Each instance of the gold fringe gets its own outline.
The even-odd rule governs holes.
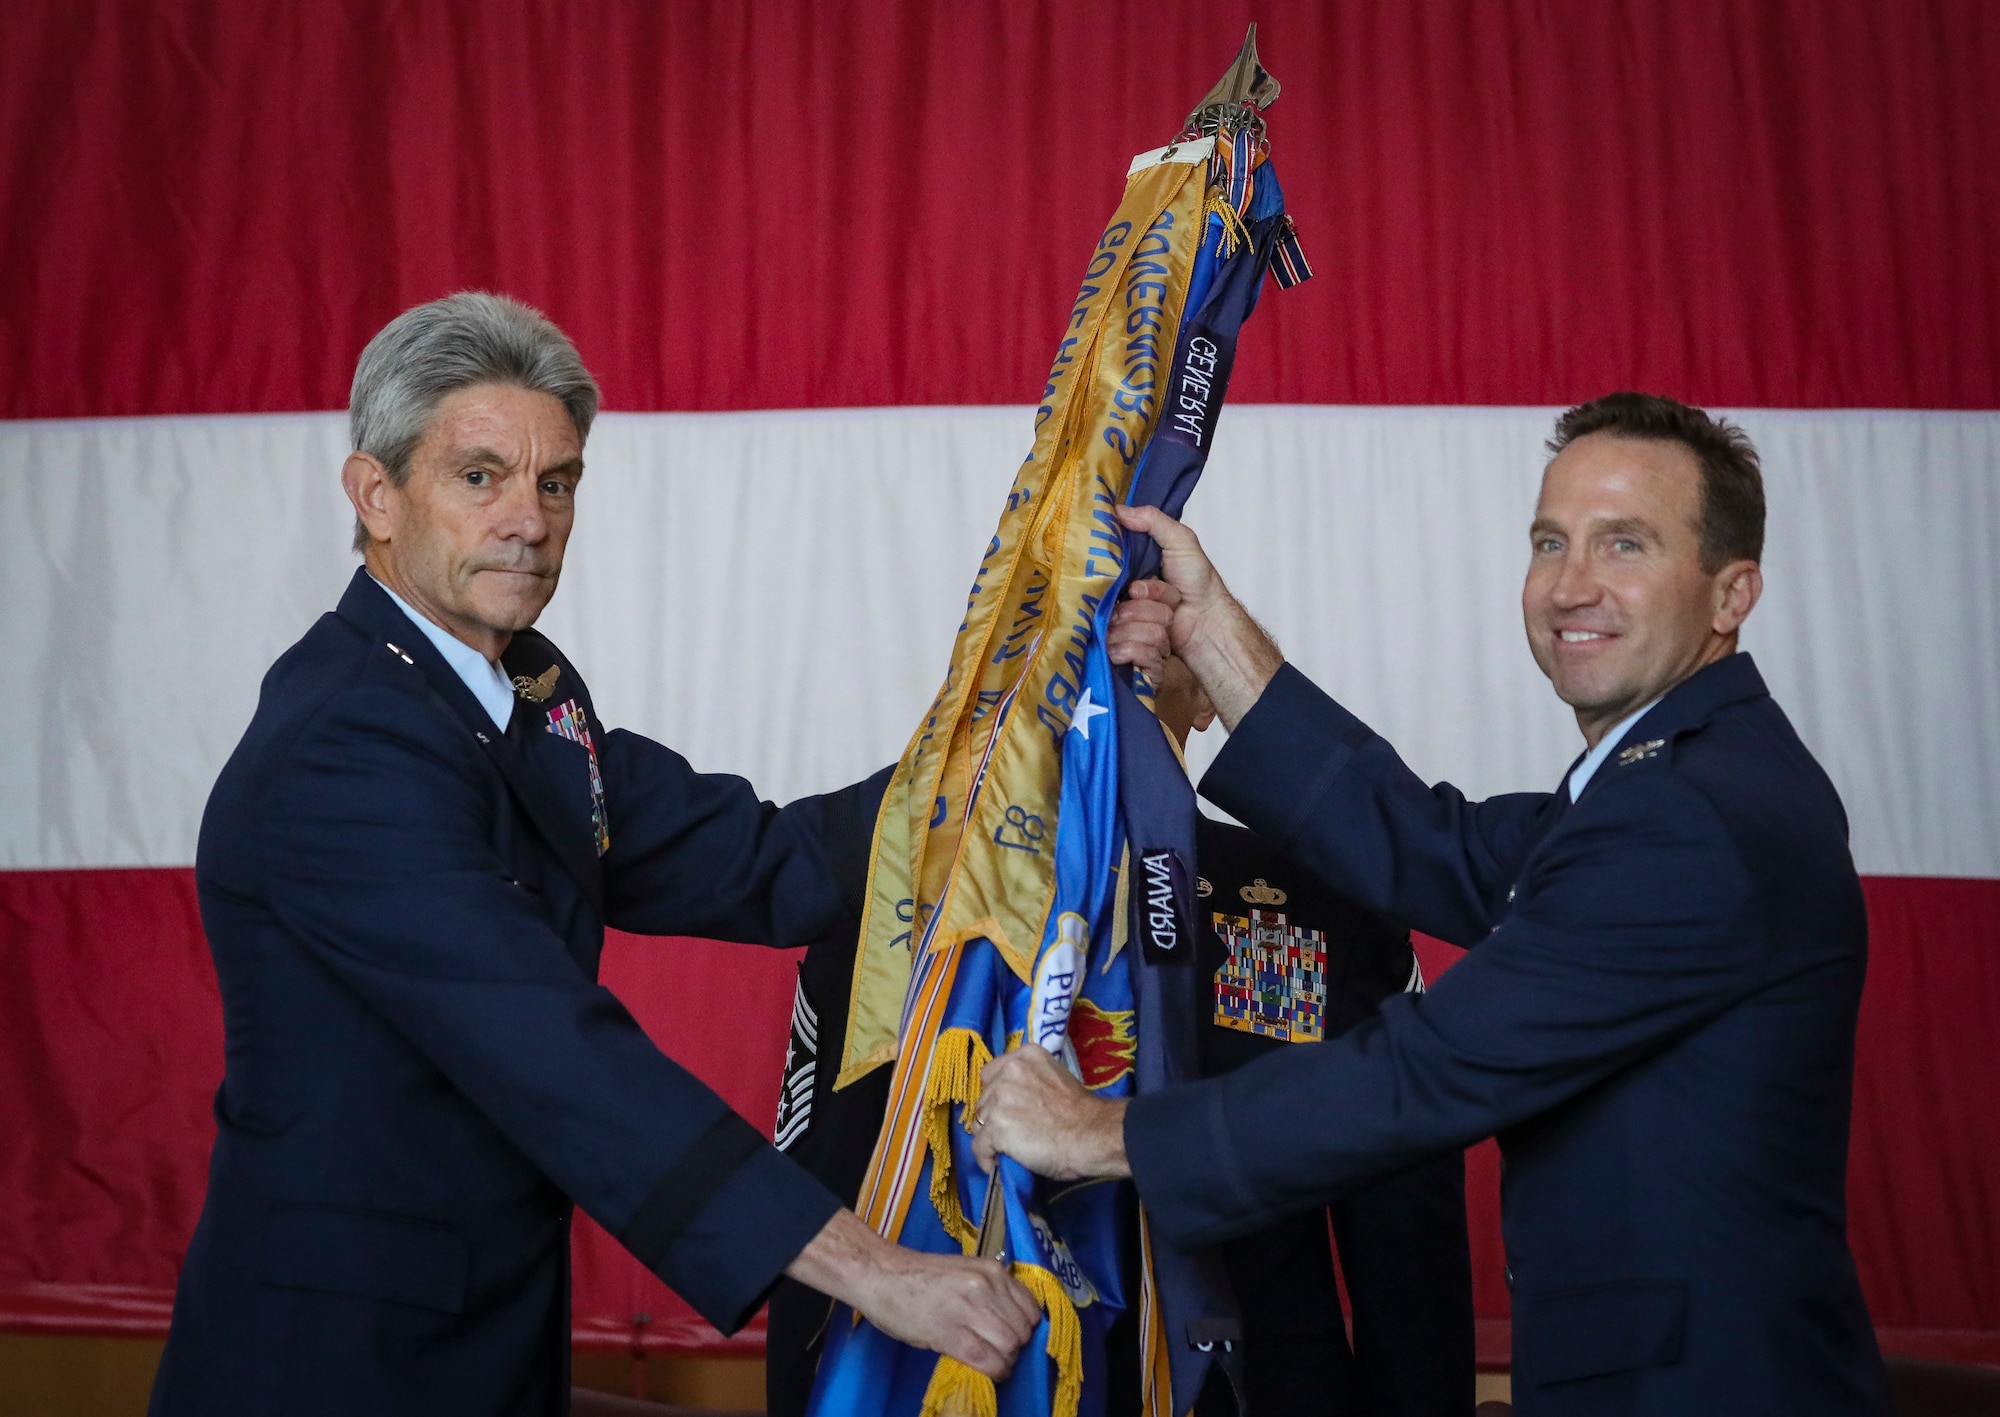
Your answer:
[[[952,1107],[964,1106],[967,1124],[980,1097],[981,1073],[993,1056],[977,1030],[959,1028],[939,1031],[934,1044],[922,1123],[923,1136],[931,1154],[930,1200],[944,1228],[968,1256],[977,1252],[978,1230],[963,1214],[953,1176],[950,1134]]]
[[[940,1355],[922,1400],[918,1417],[997,1417],[997,1389],[991,1379],[948,1355]]]
[[[1035,1297],[1048,1316],[1050,1330],[1045,1350],[1057,1366],[1058,1372],[1051,1417],[1075,1417],[1079,1406],[1082,1376],[1081,1326],[1075,1308],[1060,1281],[1050,1271],[1039,1266],[1017,1263],[1011,1266],[1011,1272]]]
[[[1046,1351],[1058,1368],[1050,1417],[1076,1417],[1080,1401],[1082,1374],[1081,1328],[1077,1313],[1061,1283],[1048,1269],[1018,1262],[1011,1267],[1012,1275],[1032,1293],[1047,1315],[1049,1327]],[[993,1381],[950,1356],[940,1356],[922,1400],[919,1417],[997,1417],[997,1391]]]

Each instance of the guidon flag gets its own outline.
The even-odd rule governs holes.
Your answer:
[[[1136,1370],[1147,1417],[1187,1414],[1214,1361],[1233,1371],[1240,1336],[1226,1284],[1212,1261],[1150,1244],[1129,1182],[1046,1183],[1005,1157],[990,1182],[973,1159],[969,1126],[984,1064],[1011,1047],[1044,1047],[1105,1098],[1146,1093],[1196,1076],[1194,1050],[1208,992],[1195,967],[1194,796],[1178,751],[1157,720],[1145,677],[1110,663],[1103,644],[1111,610],[1130,581],[1157,570],[1158,547],[1125,531],[1113,510],[1124,502],[1180,511],[1206,463],[1241,328],[1269,271],[1282,287],[1310,276],[1271,163],[1264,116],[1280,86],[1257,62],[1254,25],[1239,56],[1169,144],[1131,160],[1122,198],[1091,252],[1035,415],[1034,442],[974,576],[946,678],[894,771],[878,821],[838,1087],[892,1064],[889,1104],[859,1199],[860,1214],[883,1235],[913,1249],[999,1257],[1043,1307],[1041,1326],[1002,1385],[951,1359],[902,1345],[845,1308],[835,1310],[812,1395],[812,1417],[1087,1417],[1100,1412],[1109,1364]],[[1132,1350],[1112,1353],[1106,1343],[1114,1320],[1136,1305]]]

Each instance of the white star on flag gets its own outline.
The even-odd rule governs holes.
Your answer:
[[[1089,723],[1094,716],[1108,713],[1110,709],[1092,702],[1090,690],[1087,686],[1076,704],[1069,730],[1079,732],[1089,741],[1090,735]]]

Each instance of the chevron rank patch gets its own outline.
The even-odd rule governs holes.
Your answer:
[[[817,1016],[806,995],[802,976],[796,986],[790,1034],[786,1051],[774,1132],[774,1146],[781,1151],[787,1151],[811,1126],[817,1057]]]
[[[1215,975],[1215,1022],[1218,1026],[1284,1041],[1316,1042],[1324,1038],[1327,982],[1327,941],[1323,932],[1293,926],[1286,915],[1274,910],[1252,909],[1247,917],[1213,914],[1214,929],[1229,951],[1229,959]]]

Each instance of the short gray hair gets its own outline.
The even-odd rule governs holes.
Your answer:
[[[600,391],[569,338],[539,311],[507,296],[466,290],[405,310],[372,338],[358,360],[351,391],[349,413],[352,448],[382,462],[392,484],[402,487],[409,477],[411,459],[442,399],[459,390],[481,384],[509,385],[549,394],[564,405],[581,443],[585,442],[599,407]],[[365,550],[371,538],[357,517],[354,550]]]

